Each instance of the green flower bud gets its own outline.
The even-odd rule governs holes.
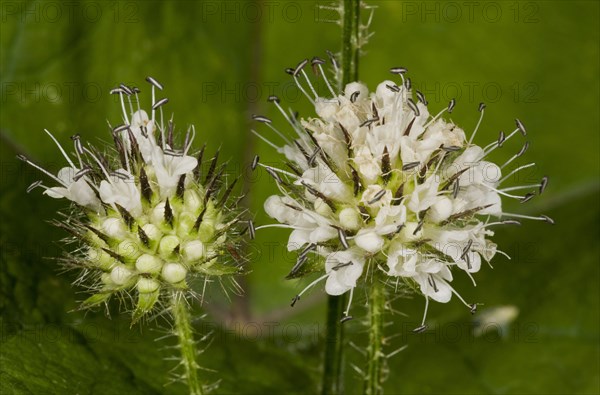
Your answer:
[[[131,280],[134,275],[134,273],[124,265],[118,265],[112,269],[111,274],[111,279],[114,284],[119,285],[125,285]]]
[[[163,262],[159,257],[153,255],[147,254],[142,254],[137,260],[135,265],[137,270],[142,273],[158,273],[162,270]]]
[[[192,240],[194,241],[187,242],[184,246],[182,250],[185,259],[189,262],[197,261],[204,256],[205,249],[204,245],[201,241],[197,240]]]
[[[140,277],[138,280],[137,284],[137,288],[140,293],[150,293],[155,291],[159,289],[160,285],[160,284],[157,280],[146,278]]]
[[[172,256],[175,250],[180,244],[180,240],[177,236],[171,235],[167,235],[162,238],[159,245],[159,252],[162,257],[166,259]]]
[[[354,230],[358,230],[362,224],[362,220],[360,214],[357,210],[353,208],[348,207],[341,210],[339,214],[339,218],[341,226],[346,229]]]
[[[163,266],[162,273],[162,278],[166,281],[173,284],[178,283],[184,280],[188,271],[181,264],[175,263],[168,263]]]

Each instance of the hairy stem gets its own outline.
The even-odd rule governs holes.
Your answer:
[[[342,79],[342,89],[347,83],[358,81],[359,57],[359,44],[360,8],[360,0],[343,0],[342,23]]]
[[[340,321],[346,301],[346,295],[340,296],[328,296],[327,320],[326,325],[326,344],[322,385],[322,395],[328,395],[339,394],[343,393],[343,365],[344,355],[343,340],[344,336],[343,325]],[[341,76],[340,80],[342,85],[340,89],[344,88],[346,84],[358,80],[359,52],[360,0],[341,0],[342,12],[342,27]]]
[[[198,377],[198,365],[196,361],[196,344],[193,338],[193,333],[189,308],[184,296],[181,292],[174,291],[172,295],[171,310],[174,320],[174,329],[178,339],[178,343],[181,355],[182,364],[185,371],[185,378],[189,389],[190,395],[203,395],[203,388]]]
[[[369,342],[367,348],[367,363],[363,394],[376,395],[382,393],[382,383],[384,363],[384,354],[382,350],[383,342],[383,317],[385,306],[385,293],[384,284],[375,278],[369,288],[368,312],[369,324]]]

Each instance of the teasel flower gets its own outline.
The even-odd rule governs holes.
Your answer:
[[[50,132],[46,130],[67,163],[56,175],[23,156],[18,157],[44,174],[52,181],[51,186],[37,180],[27,189],[42,188],[47,196],[66,199],[72,202],[72,212],[64,214],[55,224],[70,233],[69,243],[75,243],[77,247],[60,261],[68,268],[79,269],[81,274],[76,283],[85,287],[93,294],[81,304],[84,309],[104,304],[116,296],[132,312],[133,322],[168,310],[174,318],[174,327],[180,340],[187,379],[192,393],[202,393],[194,377],[196,373],[195,352],[187,348],[193,345],[189,320],[188,303],[200,297],[195,288],[205,289],[207,283],[229,281],[230,288],[238,290],[233,275],[241,273],[243,259],[238,252],[246,226],[240,219],[243,213],[236,209],[237,200],[232,198],[235,180],[227,185],[225,166],[218,163],[218,153],[203,165],[204,146],[195,157],[191,152],[195,133],[195,127],[191,125],[183,136],[176,133],[172,118],[165,124],[163,120],[163,106],[168,102],[168,98],[156,99],[156,91],[162,91],[162,84],[150,77],[146,77],[152,91],[152,104],[150,115],[140,107],[139,89],[122,84],[110,92],[119,96],[122,110],[122,124],[110,126],[114,149],[99,148],[84,143],[79,135],[72,136],[73,153],[69,153]]]
[[[268,99],[278,110],[293,133],[285,134],[268,118],[260,116],[253,117],[275,133],[251,131],[286,157],[285,168],[262,165],[275,180],[280,193],[269,197],[264,204],[265,212],[278,223],[257,226],[256,230],[272,227],[291,229],[287,249],[298,252],[298,259],[287,278],[298,278],[317,272],[322,273],[293,299],[292,306],[310,288],[324,282],[326,294],[332,295],[351,294],[342,321],[348,320],[354,291],[361,283],[368,287],[377,282],[413,290],[424,296],[426,305],[421,326],[414,331],[424,331],[429,300],[445,303],[454,295],[473,313],[478,304],[466,302],[450,283],[458,271],[472,278],[480,270],[482,261],[490,262],[496,253],[502,253],[491,240],[496,226],[520,224],[519,220],[526,219],[553,222],[548,216],[529,216],[503,211],[502,199],[513,199],[524,203],[545,190],[548,181],[547,177],[532,185],[507,186],[516,174],[530,167],[535,163],[514,166],[524,155],[529,145],[526,141],[520,150],[499,165],[489,160],[491,153],[501,150],[507,141],[526,136],[525,126],[517,119],[515,129],[484,146],[473,143],[486,110],[483,103],[479,106],[480,118],[470,137],[460,127],[443,118],[444,113],[451,113],[456,103],[453,99],[447,107],[435,115],[430,114],[425,96],[414,90],[403,66],[390,69],[397,81],[382,81],[373,93],[361,82],[348,83],[341,94],[335,92],[323,71],[324,59],[314,58],[287,70],[301,91],[314,106],[316,117],[298,119],[294,112],[284,110],[278,97]],[[317,82],[305,70],[309,64],[326,85],[330,95],[322,97],[316,91]],[[333,69],[338,66],[332,57]]]

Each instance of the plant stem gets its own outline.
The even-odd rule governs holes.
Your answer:
[[[343,393],[343,333],[343,325],[340,321],[343,313],[346,298],[343,296],[328,296],[328,300],[326,330],[326,346],[324,360],[324,366],[322,388],[322,395],[331,395]]]
[[[189,307],[182,292],[174,291],[172,295],[171,306],[171,310],[174,320],[174,326],[175,332],[178,338],[179,347],[185,372],[185,378],[189,389],[190,395],[203,395],[203,388],[198,377],[198,366],[196,362],[196,344],[193,338],[193,332],[190,318]]]
[[[326,328],[326,345],[324,359],[324,365],[322,385],[322,395],[328,395],[339,394],[343,393],[343,365],[344,355],[343,340],[344,334],[343,325],[340,320],[343,313],[346,301],[346,295],[340,296],[328,296],[328,302]],[[341,73],[340,81],[342,86],[338,87],[341,91],[349,82],[358,81],[359,51],[360,0],[341,0],[342,12],[342,28]]]
[[[359,46],[360,6],[360,0],[343,0],[342,25],[342,79],[342,90],[347,83],[358,81],[359,57]]]
[[[385,306],[385,292],[384,285],[376,277],[370,285],[369,290],[368,310],[369,320],[369,342],[367,348],[367,365],[364,386],[364,394],[371,395],[382,394],[382,375],[384,364],[384,354],[382,350],[383,342],[383,317]]]

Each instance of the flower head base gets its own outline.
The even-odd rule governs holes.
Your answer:
[[[514,136],[527,135],[524,126],[517,120],[515,129],[507,135],[501,132],[499,138],[483,148],[472,143],[485,111],[484,103],[479,108],[481,115],[476,128],[469,138],[461,128],[442,118],[442,114],[453,110],[455,101],[435,116],[430,115],[425,97],[417,90],[415,99],[405,68],[391,69],[403,82],[383,81],[372,94],[363,83],[349,83],[340,95],[335,94],[323,75],[333,97],[319,97],[304,68],[308,62],[303,60],[295,69],[288,69],[300,89],[314,105],[317,117],[300,120],[284,111],[275,96],[270,98],[297,135],[292,141],[279,132],[266,117],[255,116],[256,120],[265,123],[287,142],[281,147],[258,134],[286,156],[287,170],[264,166],[277,182],[281,195],[270,197],[265,204],[267,214],[292,230],[287,249],[301,251],[289,277],[298,277],[316,270],[324,270],[325,274],[307,287],[294,300],[319,281],[326,279],[325,290],[330,295],[342,294],[373,277],[397,284],[399,279],[429,299],[444,303],[454,294],[472,310],[476,307],[465,302],[450,284],[457,269],[471,276],[480,269],[482,260],[489,262],[497,252],[496,245],[490,241],[493,225],[518,224],[514,217],[551,221],[547,216],[529,217],[503,212],[501,197],[527,201],[545,189],[547,182],[545,176],[539,184],[510,187],[503,186],[514,174],[535,164],[527,164],[508,171],[508,166],[523,155],[529,144],[500,166],[488,160],[489,155]],[[324,257],[324,264],[318,259],[311,261],[308,256]],[[513,194],[518,190],[531,190],[524,195]],[[312,63],[320,66],[324,61],[315,58]],[[263,225],[256,228],[262,228],[281,225]]]
[[[240,258],[236,251],[240,233],[237,227],[239,216],[229,198],[235,184],[225,185],[224,165],[218,166],[218,154],[211,159],[207,169],[202,168],[203,148],[196,158],[189,154],[195,133],[194,126],[190,127],[181,146],[177,148],[173,122],[169,121],[166,128],[162,121],[162,107],[168,99],[155,100],[155,88],[162,90],[162,85],[148,76],[147,81],[152,84],[152,106],[151,117],[139,107],[138,89],[122,85],[110,92],[120,96],[123,110],[123,124],[111,129],[118,158],[102,154],[92,146],[84,146],[78,135],[72,137],[74,144],[74,157],[68,154],[54,137],[48,132],[69,164],[55,176],[21,155],[22,160],[37,168],[57,182],[60,186],[48,187],[37,181],[29,189],[42,186],[45,194],[54,198],[66,198],[74,203],[80,213],[56,224],[70,232],[81,244],[81,248],[64,259],[65,265],[83,269],[79,282],[93,290],[94,294],[83,303],[85,308],[105,302],[114,294],[136,295],[134,321],[148,313],[163,299],[171,298],[173,291],[191,293],[190,282],[196,278],[232,276],[240,271]],[[161,113],[160,125],[156,120],[156,111]],[[138,110],[134,111],[132,106],[137,103]],[[126,112],[126,100],[130,110]]]

